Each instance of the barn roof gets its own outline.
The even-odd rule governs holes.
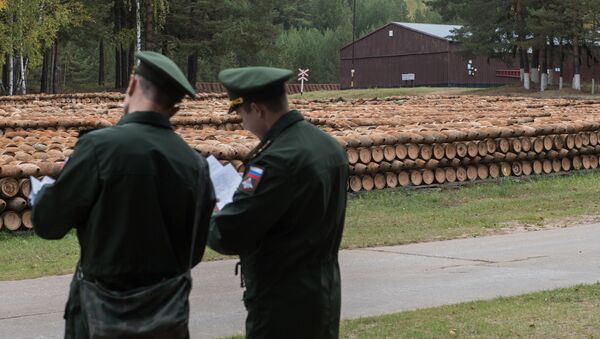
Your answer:
[[[438,38],[453,41],[452,36],[455,30],[462,28],[462,26],[456,25],[425,24],[418,23],[393,22],[393,24],[415,31],[429,35]]]

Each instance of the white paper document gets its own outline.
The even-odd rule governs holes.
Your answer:
[[[217,206],[219,210],[232,201],[234,194],[241,182],[242,178],[233,166],[229,164],[223,167],[220,163],[213,155],[207,158],[209,166],[210,176],[218,201]]]
[[[31,206],[34,206],[36,199],[37,195],[44,185],[52,184],[56,181],[53,178],[46,176],[41,180],[39,180],[31,175],[30,179],[30,183],[31,183],[30,187],[29,202]]]

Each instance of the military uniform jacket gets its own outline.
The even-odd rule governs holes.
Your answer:
[[[187,271],[192,231],[199,185],[208,184],[204,214],[197,231],[194,264],[200,261],[205,246],[214,193],[211,184],[199,182],[199,160],[206,162],[174,132],[168,119],[160,114],[152,112],[135,112],[124,116],[116,126],[90,132],[80,137],[72,155],[55,183],[44,187],[40,192],[33,210],[33,220],[35,232],[44,239],[60,239],[72,228],[76,228],[81,250],[80,264],[87,278],[95,279],[115,289],[128,289],[151,284]],[[77,310],[78,302],[73,300],[73,288],[66,314],[68,319],[70,310]]]
[[[248,312],[246,335],[250,338],[329,338],[338,336],[340,306],[340,284],[338,253],[345,217],[348,166],[344,151],[335,140],[305,120],[299,112],[291,111],[281,117],[269,131],[264,139],[250,154],[246,162],[246,173],[233,201],[212,217],[208,245],[220,253],[240,255],[244,282],[246,287],[244,299]]]

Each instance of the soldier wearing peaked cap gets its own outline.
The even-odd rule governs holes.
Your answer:
[[[348,171],[347,159],[341,146],[331,137],[306,121],[299,111],[288,109],[285,83],[293,74],[287,70],[259,67],[223,70],[218,77],[227,89],[231,101],[230,112],[236,111],[241,117],[244,127],[260,139],[260,143],[245,160],[246,171],[232,202],[212,217],[208,245],[220,253],[240,256],[242,283],[246,288],[243,299],[248,313],[246,324],[246,338],[338,338],[341,298],[338,253],[344,225]]]
[[[45,186],[39,193],[33,209],[34,231],[44,239],[62,239],[73,227],[76,231],[81,250],[80,262],[73,280],[64,316],[66,321],[65,338],[89,338],[88,319],[82,307],[80,296],[81,279],[97,282],[113,291],[127,291],[155,284],[186,272],[191,258],[194,266],[201,260],[206,242],[210,217],[214,204],[214,192],[206,174],[206,160],[191,148],[175,133],[169,120],[179,109],[175,106],[186,95],[195,96],[194,90],[178,67],[168,57],[152,52],[142,52],[136,55],[140,63],[130,80],[125,99],[125,114],[116,126],[92,131],[80,137],[72,155],[54,184]],[[194,221],[197,213],[203,217],[197,224],[197,236],[192,240]],[[169,333],[170,338],[188,337],[186,323],[183,333]],[[192,241],[196,250],[191,256]],[[125,325],[128,319],[121,319]]]

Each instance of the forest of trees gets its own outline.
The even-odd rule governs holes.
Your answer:
[[[120,89],[125,88],[133,65],[135,51],[139,49],[159,51],[173,58],[187,74],[190,81],[214,81],[221,68],[252,65],[270,65],[294,69],[302,67],[311,69],[311,83],[334,83],[338,81],[339,49],[353,40],[353,7],[356,3],[355,33],[360,36],[391,21],[437,22],[442,19],[417,0],[225,0],[221,1],[203,0],[0,0],[0,64],[2,71],[0,94],[10,95],[34,92],[55,93],[69,91],[82,91]]]
[[[565,79],[574,89],[581,90],[581,68],[584,61],[592,70],[592,77],[600,56],[600,0],[430,0],[429,5],[447,21],[464,25],[462,29],[456,33],[456,37],[469,53],[503,59],[514,58],[520,61],[522,77],[525,88],[531,89],[531,82],[538,83],[542,91],[548,84],[548,69],[560,68],[561,72],[568,63],[574,74],[573,79]]]

